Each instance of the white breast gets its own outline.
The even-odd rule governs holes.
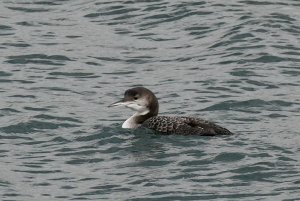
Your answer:
[[[122,124],[122,128],[136,128],[140,126],[141,125],[136,123],[136,118],[137,114],[135,114],[129,118]]]

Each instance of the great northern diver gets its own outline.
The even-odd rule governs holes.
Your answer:
[[[159,107],[158,101],[156,97],[153,92],[146,88],[142,87],[137,87],[126,90],[123,99],[108,106],[110,107],[117,106],[125,106],[137,112],[122,124],[122,128],[136,128],[142,126],[159,132],[163,134],[171,134],[194,135],[204,135],[208,136],[223,135],[228,135],[233,134],[228,130],[214,123],[195,117],[189,117],[177,116],[173,117],[165,116],[157,116]]]

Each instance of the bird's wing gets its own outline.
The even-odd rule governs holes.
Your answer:
[[[191,127],[190,134],[194,134],[211,136],[220,135],[228,135],[232,134],[230,131],[214,123],[200,118],[194,117],[183,117],[185,123],[185,127],[183,129],[189,130],[188,129],[188,127]]]
[[[173,117],[161,116],[157,116],[155,117],[150,118],[143,123],[143,126],[165,134],[170,134],[193,135],[205,135],[209,136],[222,135],[227,135],[232,133],[228,130],[211,122],[204,120],[200,118],[192,117]]]

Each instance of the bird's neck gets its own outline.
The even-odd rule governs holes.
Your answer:
[[[137,113],[139,112],[136,113],[129,118],[122,124],[122,128],[136,128],[140,127],[143,122],[151,117],[156,116],[157,116],[157,113],[155,113],[149,112],[145,114],[141,113]]]
[[[151,103],[147,108],[147,109],[140,111],[138,111],[124,122],[122,126],[122,128],[136,128],[140,126],[146,120],[154,116],[156,116],[158,115],[159,107],[157,99],[155,97],[154,101],[151,101]]]

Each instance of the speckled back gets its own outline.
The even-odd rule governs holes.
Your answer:
[[[160,116],[156,116],[148,119],[141,125],[145,127],[162,133],[163,134],[171,134],[194,135],[208,135],[212,136],[217,135],[227,135],[232,134],[230,131],[222,127],[217,125],[214,123],[204,120],[200,118],[192,117],[178,117]]]

